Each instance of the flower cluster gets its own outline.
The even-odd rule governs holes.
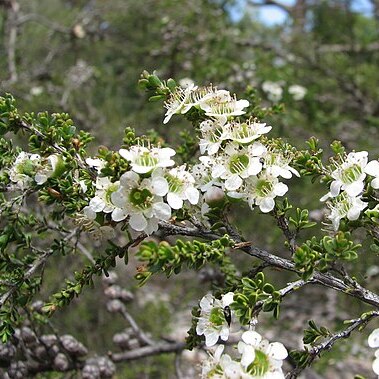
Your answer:
[[[204,378],[246,379],[251,378],[258,378],[267,379],[274,378],[279,379],[284,378],[282,367],[283,360],[287,357],[288,353],[284,345],[278,342],[270,343],[262,338],[260,334],[255,331],[250,330],[243,333],[237,347],[239,357],[233,359],[229,354],[223,354],[224,349],[224,345],[218,345],[214,353],[203,364],[201,377]],[[231,321],[233,318],[233,312],[229,306],[233,301],[233,293],[230,292],[222,296],[220,300],[215,298],[209,294],[203,297],[200,303],[201,312],[197,322],[196,333],[205,337],[205,343],[208,347],[216,345],[219,339],[225,341],[229,338]]]
[[[330,191],[319,200],[323,201],[331,199],[328,204],[331,211],[328,217],[332,222],[334,229],[338,230],[341,219],[347,219],[351,221],[357,220],[364,209],[368,207],[368,203],[363,201],[362,198],[365,186],[365,180],[368,175],[375,177],[371,181],[372,188],[379,189],[379,162],[374,160],[368,163],[368,154],[365,150],[360,152],[351,152],[339,163],[335,163],[335,168],[331,173],[332,181],[330,187]]]
[[[206,116],[221,120],[225,120],[229,117],[242,115],[246,112],[242,110],[250,105],[247,100],[238,100],[227,91],[225,90],[219,90],[215,87],[199,87],[189,84],[186,88],[178,87],[169,99],[165,103],[166,110],[165,118],[163,122],[165,124],[169,121],[174,114],[185,114],[193,107],[198,109],[204,111]]]
[[[258,206],[262,212],[268,213],[274,208],[276,196],[283,196],[289,188],[278,180],[280,176],[287,179],[292,178],[292,174],[299,175],[295,169],[289,166],[292,158],[290,153],[285,154],[277,149],[267,147],[260,141],[261,137],[270,131],[271,127],[255,119],[239,120],[235,117],[246,113],[242,110],[250,104],[247,100],[238,100],[227,91],[210,87],[200,88],[189,85],[186,89],[179,88],[166,104],[167,109],[165,122],[167,122],[173,114],[178,113],[184,114],[194,107],[203,111],[206,118],[200,125],[200,151],[203,155],[199,158],[201,163],[193,167],[192,172],[197,182],[197,188],[201,191],[205,198],[208,191],[214,191],[214,187],[221,188],[228,196],[246,201],[251,207]]]
[[[39,154],[32,154],[22,151],[16,158],[13,166],[9,169],[8,174],[10,179],[19,189],[24,190],[34,184],[41,185],[45,183],[48,179],[48,178],[59,174],[64,168],[64,163],[61,157],[55,154],[51,155],[46,158],[42,158]]]
[[[219,90],[214,86],[198,87],[191,83],[184,87],[177,87],[165,104],[167,110],[164,123],[168,122],[174,114],[184,114],[194,109],[203,114],[202,121],[199,126],[200,136],[199,148],[202,155],[199,163],[187,169],[185,165],[176,167],[173,158],[176,153],[174,149],[139,145],[120,149],[118,154],[129,163],[130,169],[115,180],[101,175],[105,162],[98,159],[87,159],[87,164],[97,169],[98,177],[93,184],[95,194],[83,212],[89,220],[96,220],[99,214],[105,215],[114,222],[127,221],[133,230],[150,234],[157,230],[160,221],[170,220],[173,211],[181,209],[185,204],[190,205],[200,204],[202,215],[206,214],[215,197],[219,199],[226,195],[246,201],[252,208],[258,205],[262,212],[270,212],[275,206],[274,198],[286,194],[288,187],[279,181],[280,177],[287,179],[299,173],[289,165],[292,156],[283,153],[274,148],[265,146],[261,141],[262,137],[270,131],[271,127],[254,119],[240,120],[236,117],[243,115],[250,102],[238,99],[225,90]]]
[[[195,180],[191,174],[186,170],[185,166],[171,168],[175,163],[171,158],[176,154],[172,148],[133,146],[129,149],[119,149],[119,155],[129,162],[131,170],[123,173],[118,181],[112,181],[107,177],[98,176],[95,183],[95,195],[84,210],[84,214],[91,220],[95,220],[98,213],[110,214],[111,220],[117,222],[127,219],[131,228],[136,231],[151,234],[157,230],[159,221],[166,221],[170,219],[173,209],[177,210],[183,207],[185,200],[192,204],[197,204],[199,197],[199,192],[194,186]],[[93,165],[100,172],[105,163],[95,159],[91,159],[86,162]]]

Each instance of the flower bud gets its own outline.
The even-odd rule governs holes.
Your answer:
[[[69,363],[67,358],[65,354],[62,353],[58,353],[54,359],[53,368],[59,371],[67,371],[69,367]]]
[[[72,336],[70,335],[65,335],[61,337],[61,342],[63,346],[70,354],[78,356],[83,356],[87,355],[88,351],[86,347]]]
[[[224,192],[221,188],[213,186],[209,188],[204,197],[205,201],[209,206],[214,207],[220,207],[223,205],[225,200],[225,196]]]
[[[115,313],[119,312],[123,310],[124,306],[121,301],[117,300],[110,300],[112,301],[108,301],[106,307],[107,305],[107,310],[111,313]]]

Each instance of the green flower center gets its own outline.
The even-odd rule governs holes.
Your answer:
[[[361,166],[360,166],[356,164],[350,167],[349,167],[342,171],[341,175],[341,179],[343,183],[352,183],[359,179],[360,175],[361,177],[362,171]]]
[[[224,373],[222,368],[219,364],[215,366],[212,370],[208,372],[207,376],[208,378],[212,378],[217,375],[221,376]]]
[[[263,197],[265,197],[272,193],[273,189],[273,183],[270,181],[263,179],[259,179],[256,184],[256,189],[255,189],[258,196]]]
[[[213,308],[210,313],[209,321],[214,325],[216,326],[220,326],[224,324],[225,323],[225,319],[224,312],[222,308]]]
[[[105,194],[105,199],[108,204],[112,204],[111,200],[111,196],[113,192],[117,191],[118,187],[118,185],[116,184],[112,184],[106,189]]]
[[[146,188],[142,189],[141,189],[136,188],[132,189],[129,196],[129,200],[132,205],[137,208],[142,210],[146,209],[150,207],[153,199],[153,194],[147,189]]]
[[[223,133],[223,129],[220,127],[218,128],[217,128],[210,133],[210,141],[214,143],[219,142],[221,137]]]
[[[231,157],[229,163],[229,171],[233,174],[238,174],[244,171],[248,166],[250,161],[248,156],[244,154],[245,155],[240,155],[236,154]]]
[[[251,129],[247,123],[242,123],[244,124],[241,124],[232,131],[232,134],[234,138],[238,139],[242,139],[251,137]]]
[[[247,371],[250,374],[255,377],[259,377],[265,375],[268,371],[270,367],[270,362],[268,357],[266,354],[259,350],[255,350],[255,358],[253,362],[248,366]]]
[[[23,174],[29,176],[33,176],[36,172],[36,167],[32,160],[26,160],[26,161],[22,163],[17,166],[17,171],[21,174]]]
[[[140,166],[147,167],[153,167],[157,165],[159,161],[159,159],[155,157],[151,156],[150,152],[144,152],[136,159],[135,163]]]
[[[169,188],[169,192],[178,193],[182,192],[183,188],[183,182],[178,178],[172,175],[168,174],[164,176],[165,177],[168,183]]]

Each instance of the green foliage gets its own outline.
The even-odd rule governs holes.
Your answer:
[[[149,95],[149,101],[153,102],[167,99],[168,96],[175,91],[176,86],[176,82],[171,78],[166,81],[161,81],[155,73],[151,74],[145,70],[141,75],[141,77],[138,83],[140,88],[145,90]]]
[[[196,333],[196,331],[197,321],[200,316],[201,312],[199,307],[194,307],[192,310],[192,322],[190,330],[188,331],[188,335],[186,338],[186,348],[190,350],[192,350],[196,347],[200,346],[203,341],[203,338]]]
[[[317,327],[316,323],[312,320],[308,321],[309,328],[304,330],[304,336],[303,340],[304,344],[313,344],[322,338],[325,338],[331,335],[330,331],[324,327],[323,326],[319,327]]]
[[[261,309],[265,312],[273,312],[273,316],[278,319],[279,315],[279,309],[281,298],[280,293],[274,289],[271,283],[266,282],[263,272],[258,272],[254,279],[245,277],[241,279],[240,285],[235,292],[234,301],[231,305],[232,308],[242,325],[247,325],[252,319],[256,311]],[[257,303],[259,303],[259,307],[257,309]]]
[[[318,270],[325,273],[335,262],[340,261],[350,262],[358,258],[357,250],[362,246],[359,244],[355,244],[351,239],[351,234],[348,232],[345,233],[340,231],[333,237],[325,236],[320,240],[318,240],[314,237],[296,249],[293,259],[297,268],[301,274],[301,277],[305,280],[309,279],[312,275],[314,270]]]
[[[127,264],[127,249],[118,247],[118,246],[111,244],[106,250],[104,255],[95,259],[95,263],[92,265],[88,265],[79,272],[79,271],[74,272],[74,280],[66,279],[66,287],[51,296],[50,302],[46,303],[42,310],[49,316],[50,316],[59,308],[66,306],[76,297],[81,293],[84,287],[89,286],[93,286],[93,277],[103,275],[108,276],[108,271],[116,266],[116,257],[124,258]]]
[[[198,270],[208,263],[213,263],[219,265],[221,270],[226,275],[226,281],[233,278],[236,273],[234,268],[230,260],[225,254],[225,250],[234,244],[227,235],[221,238],[208,243],[201,242],[196,240],[185,242],[179,239],[172,245],[165,241],[163,241],[158,244],[153,241],[143,242],[137,254],[137,258],[146,264],[136,276],[141,286],[154,274],[159,273],[164,273],[168,278],[173,274],[179,274],[184,266],[194,270]]]
[[[296,214],[295,218],[289,217],[289,221],[296,229],[296,231],[300,231],[301,229],[305,229],[310,228],[318,224],[315,222],[311,222],[308,220],[309,214],[309,210],[305,209],[296,208]]]

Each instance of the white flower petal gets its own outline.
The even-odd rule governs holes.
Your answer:
[[[128,150],[124,149],[120,149],[119,152],[120,156],[129,161],[132,161],[133,159],[133,154]]]
[[[251,345],[257,348],[262,340],[262,336],[258,333],[254,331],[247,331],[243,333],[241,337],[243,342],[244,342],[249,345]]]
[[[377,358],[373,361],[372,366],[372,368],[375,374],[378,375],[379,375],[379,358]]]
[[[374,330],[373,330],[369,336],[368,339],[368,343],[369,347],[374,348],[378,348],[379,346],[379,328],[378,328]]]
[[[171,208],[176,209],[181,209],[183,206],[183,199],[180,198],[177,194],[170,192],[167,196],[167,201]]]
[[[94,212],[100,212],[104,210],[105,205],[104,201],[100,198],[96,196],[95,197],[91,199],[89,205]]]
[[[372,176],[378,177],[379,175],[379,162],[375,160],[373,161],[371,161],[365,166],[364,171],[368,174]]]
[[[123,192],[119,190],[117,191],[112,193],[111,196],[111,201],[115,206],[119,208],[123,208],[125,206],[126,202],[126,198]]]
[[[153,177],[152,181],[152,185],[153,193],[159,196],[165,196],[168,192],[169,187],[168,184],[167,180],[163,177]]]
[[[221,300],[223,307],[229,306],[234,300],[233,301],[234,294],[233,292],[229,292],[223,295]]]
[[[352,197],[358,196],[363,190],[364,186],[364,182],[362,181],[356,181],[352,183],[344,186],[344,188],[347,194]]]
[[[133,184],[137,184],[139,182],[139,178],[140,178],[138,174],[132,171],[129,171],[125,173],[120,177],[120,185],[126,187],[133,186]]]
[[[115,208],[112,213],[111,217],[113,221],[118,222],[124,220],[128,215],[128,214],[124,209],[116,208]]]
[[[158,202],[153,204],[153,207],[156,217],[161,220],[165,220],[166,221],[170,219],[171,215],[171,209],[169,205],[165,203],[161,202]]]
[[[339,193],[341,188],[342,183],[339,181],[334,181],[331,183],[330,192],[330,193],[332,197],[336,197]]]
[[[371,186],[375,189],[379,189],[379,177],[376,178],[371,181]]]
[[[96,213],[91,207],[87,206],[83,208],[83,212],[86,217],[91,220],[95,220],[96,218]]]
[[[136,213],[130,216],[129,224],[131,227],[133,229],[137,231],[143,231],[147,226],[147,221],[145,217],[141,214],[140,213]]]
[[[241,360],[241,362],[242,366],[246,367],[250,365],[254,360],[255,358],[255,349],[252,345],[246,344],[245,344],[242,355]]]
[[[271,211],[274,207],[275,206],[275,202],[273,198],[264,198],[263,200],[258,203],[260,209],[263,213],[267,213]]]
[[[192,187],[188,187],[185,192],[187,198],[192,205],[194,205],[198,203],[199,199],[199,191],[195,188],[191,186]]]
[[[225,181],[225,188],[229,191],[233,191],[241,187],[241,186],[243,182],[242,178],[239,175],[235,174],[234,174]]]
[[[213,346],[217,343],[219,339],[219,335],[217,331],[213,330],[207,329],[204,332],[205,339],[206,339],[205,343],[207,347]]]
[[[47,181],[48,177],[46,174],[41,173],[37,173],[34,178],[35,182],[39,185],[41,185],[45,183]]]
[[[282,343],[278,342],[272,342],[274,343],[270,343],[266,351],[267,355],[276,360],[284,360],[286,357],[287,359],[288,354],[287,350]]]
[[[274,188],[274,194],[277,196],[283,196],[288,190],[288,186],[283,183],[277,183]]]

